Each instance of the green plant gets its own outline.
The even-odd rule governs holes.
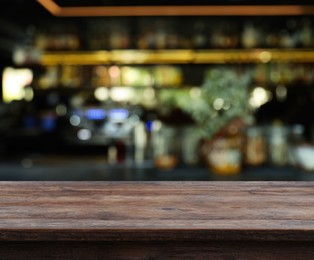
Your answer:
[[[239,73],[229,68],[215,68],[207,71],[204,82],[200,88],[195,88],[188,90],[177,92],[173,91],[161,93],[160,100],[166,110],[167,107],[175,106],[190,114],[197,124],[200,130],[202,135],[210,138],[218,132],[222,127],[226,125],[235,118],[240,117],[246,120],[249,118],[248,107],[248,100],[247,89],[250,82],[250,75],[247,73]]]

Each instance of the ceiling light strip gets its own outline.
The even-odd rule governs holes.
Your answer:
[[[101,6],[71,7],[60,7],[52,0],[37,0],[39,3],[55,16],[72,17],[79,17],[83,16],[87,17],[92,16],[192,16],[196,15],[203,16],[209,15],[214,16],[232,15],[233,16],[262,15],[260,16],[275,15],[299,15],[314,14],[314,6],[288,5],[267,5],[269,6],[261,5],[257,6],[253,5],[237,6]]]
[[[56,16],[59,16],[60,13],[62,8],[56,4],[53,0],[37,0],[37,2],[38,2],[46,9],[52,14]]]
[[[299,15],[304,14],[304,8],[300,6],[226,6],[122,6],[120,7],[65,7],[61,9],[60,16],[181,16],[204,15],[220,16],[223,15]]]

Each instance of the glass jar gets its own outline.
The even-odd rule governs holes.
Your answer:
[[[178,161],[178,153],[179,149],[178,144],[179,146],[178,138],[177,129],[173,127],[166,126],[161,123],[159,129],[155,130],[153,134],[153,140],[154,160],[156,168],[166,170],[171,170],[177,165]]]
[[[182,162],[186,165],[192,166],[198,164],[199,162],[199,146],[201,138],[201,134],[196,127],[188,126],[190,127],[185,127],[181,130],[182,132],[181,139],[182,147],[181,152]]]
[[[273,124],[269,129],[269,137],[268,146],[269,160],[272,165],[277,166],[283,166],[287,164],[288,162],[288,129],[284,126],[283,125],[281,121],[276,120]]]
[[[244,148],[244,161],[246,165],[253,166],[258,166],[266,162],[267,158],[267,154],[266,143],[264,136],[263,131],[261,127],[248,127],[246,130],[246,140]]]
[[[242,164],[242,152],[241,154],[242,139],[240,135],[227,135],[223,136],[220,136],[206,142],[206,161],[209,168],[211,172],[223,175],[232,175],[240,173]]]

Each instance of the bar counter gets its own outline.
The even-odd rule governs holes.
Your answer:
[[[314,182],[0,182],[0,259],[314,259]]]

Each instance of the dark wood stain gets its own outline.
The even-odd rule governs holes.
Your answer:
[[[314,182],[128,182],[0,182],[0,259],[209,259],[273,259],[314,259]]]

